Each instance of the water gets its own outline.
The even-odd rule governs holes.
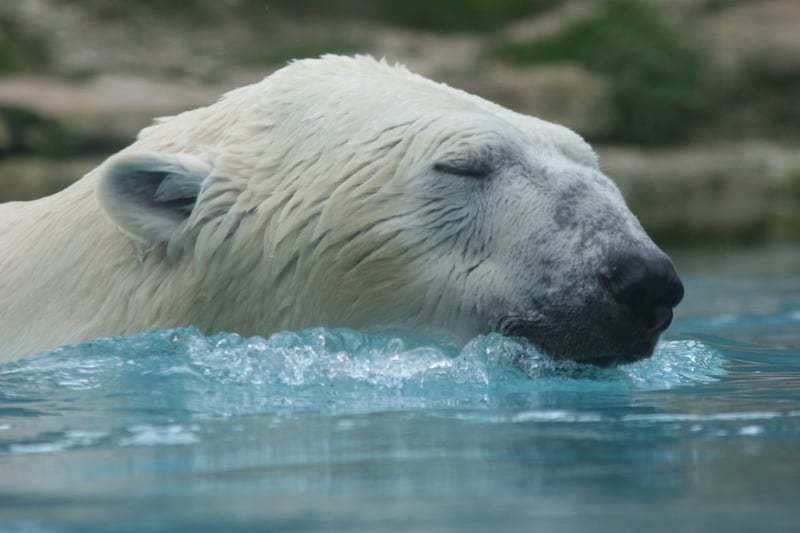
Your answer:
[[[192,329],[152,332],[127,338],[99,340],[0,367],[0,531],[30,532],[91,531],[564,531],[710,531],[800,531],[800,248],[779,247],[717,254],[691,252],[674,256],[687,284],[687,298],[676,321],[652,359],[620,368],[603,369],[550,361],[520,343],[494,335],[478,338],[462,349],[424,339],[321,329],[248,339],[228,334],[206,337]],[[523,369],[513,363],[521,352],[527,357]]]

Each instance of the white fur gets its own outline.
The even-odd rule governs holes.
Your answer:
[[[370,58],[326,57],[295,62],[259,83],[232,91],[215,104],[160,120],[141,132],[136,142],[59,194],[33,202],[0,205],[0,362],[94,337],[193,324],[208,332],[227,330],[249,335],[316,325],[366,327],[388,325],[445,329],[465,339],[489,329],[498,312],[536,315],[528,303],[538,282],[537,261],[546,256],[561,257],[577,245],[564,236],[532,246],[533,238],[549,229],[560,199],[556,193],[580,179],[599,192],[580,207],[607,205],[624,214],[626,231],[636,239],[645,238],[615,188],[599,173],[594,153],[577,135],[562,127],[509,111],[492,103]],[[478,178],[432,175],[431,165],[487,146],[507,146],[516,154],[495,184],[479,183]],[[156,204],[143,207],[133,202],[115,180],[131,179],[141,170],[164,173],[171,180],[158,188],[156,201],[167,201],[197,192],[198,202],[188,218]],[[600,253],[600,240],[583,248],[587,264]],[[546,187],[535,180],[547,175]]]

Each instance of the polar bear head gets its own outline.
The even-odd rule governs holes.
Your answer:
[[[136,244],[158,277],[171,277],[170,286],[184,288],[173,297],[187,300],[185,320],[209,329],[261,334],[316,325],[374,328],[384,326],[445,330],[465,339],[490,331],[524,337],[553,356],[603,364],[649,356],[684,291],[668,257],[649,239],[612,181],[604,175],[592,150],[578,135],[563,127],[513,112],[485,100],[368,57],[326,57],[295,62],[257,84],[231,92],[214,105],[166,119],[143,131],[136,143],[101,166],[97,198],[109,216]]]

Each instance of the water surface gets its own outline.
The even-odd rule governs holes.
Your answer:
[[[403,531],[675,531],[800,531],[800,250],[788,246],[726,253],[688,252],[674,255],[687,285],[687,297],[674,325],[650,360],[610,370],[550,361],[519,342],[494,335],[479,337],[462,349],[424,339],[323,328],[252,339],[226,334],[207,337],[192,328],[151,332],[125,338],[103,339],[0,366],[0,531],[306,531],[310,530]],[[523,369],[513,363],[521,352],[527,357]]]

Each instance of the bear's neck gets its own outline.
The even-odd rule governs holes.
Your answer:
[[[97,205],[94,192],[96,175],[92,172],[72,186],[52,196],[30,202],[18,202],[0,205],[0,311],[0,362],[36,353],[65,344],[78,342],[101,336],[119,335],[159,327],[177,327],[201,321],[191,311],[197,299],[203,297],[180,272],[180,265],[170,264],[150,255],[142,256],[132,240],[123,235]]]

